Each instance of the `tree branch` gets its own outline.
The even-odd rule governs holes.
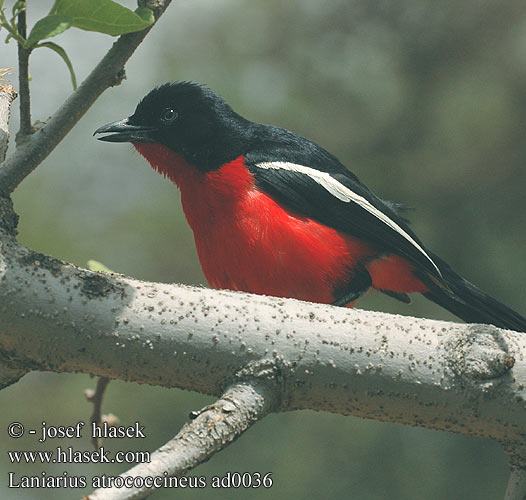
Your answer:
[[[510,467],[511,471],[505,495],[505,500],[526,500],[526,442],[524,441],[519,444],[504,444],[504,450],[508,453],[510,461]]]
[[[3,167],[0,171],[0,196],[9,196],[21,181],[28,175],[44,160],[91,106],[104,90],[121,82],[124,77],[124,65],[153,26],[142,31],[121,36],[81,85],[65,102],[56,112],[49,122],[26,140],[21,147],[17,148],[14,154],[4,162]],[[153,8],[156,22],[172,1],[170,0],[158,0],[148,2],[148,6]]]
[[[165,473],[169,476],[180,477],[190,470],[230,444],[253,424],[271,411],[275,401],[274,392],[268,386],[258,382],[249,383],[245,382],[235,384],[228,388],[218,401],[202,409],[194,419],[185,425],[175,437],[151,455],[151,462],[138,465],[118,477],[125,481],[127,477],[131,485],[134,478],[157,477],[162,480],[166,480]],[[88,500],[134,500],[144,498],[153,492],[154,488],[133,486],[128,488],[116,487],[98,489],[88,496]],[[162,482],[158,487],[162,487]]]
[[[0,239],[2,258],[0,263],[0,351],[19,369],[90,373],[107,377],[186,389],[219,396],[240,370],[247,370],[247,376],[266,367],[280,377],[280,410],[313,409],[481,436],[502,441],[522,443],[526,438],[526,335],[485,325],[468,325],[388,315],[290,300],[175,285],[142,282],[121,276],[90,272],[34,252],[21,246],[6,232]]]
[[[110,381],[110,379],[106,377],[99,377],[97,381],[95,391],[89,390],[85,390],[86,397],[93,405],[93,411],[90,420],[91,423],[100,426],[102,422],[102,404],[105,391]],[[96,449],[100,448],[101,444],[99,436],[92,436],[92,443]]]
[[[30,102],[29,74],[29,58],[31,53],[31,49],[25,49],[22,43],[18,41],[19,86],[20,102],[20,129],[16,136],[17,145],[23,143],[27,136],[31,135],[34,131],[32,125],[31,119]],[[27,36],[26,15],[26,10],[27,6],[25,0],[23,7],[18,16],[18,22],[17,26],[19,35],[25,40]]]

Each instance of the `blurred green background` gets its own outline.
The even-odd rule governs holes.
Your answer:
[[[191,80],[205,83],[225,98],[238,112],[253,120],[283,126],[315,140],[336,155],[382,197],[409,204],[412,226],[427,246],[442,257],[466,277],[516,309],[525,313],[525,285],[526,211],[524,207],[526,135],[526,10],[523,0],[483,0],[445,1],[297,0],[174,0],[167,13],[129,62],[125,83],[106,92],[50,157],[15,191],[15,207],[20,216],[20,241],[34,249],[85,267],[87,259],[97,259],[118,272],[146,280],[204,285],[191,234],[181,210],[176,189],[150,169],[130,145],[110,145],[93,140],[92,133],[99,125],[130,115],[140,97],[156,85],[170,80]],[[482,439],[307,411],[268,416],[223,452],[189,474],[211,477],[228,471],[274,473],[272,490],[195,490],[159,491],[153,498],[214,498],[495,499],[503,496],[507,478],[506,458],[499,445]],[[7,472],[57,475],[66,470],[70,475],[119,474],[126,466],[22,466],[9,463],[6,449],[53,449],[58,445],[90,450],[89,439],[60,441],[38,447],[33,439],[10,440],[4,432],[9,422],[20,421],[28,428],[37,428],[42,420],[54,425],[71,425],[90,418],[91,409],[82,392],[96,382],[88,376],[33,373],[0,393],[0,499],[70,499],[81,495],[68,490],[7,489]],[[155,449],[175,434],[191,412],[212,400],[194,393],[114,382],[110,383],[103,411],[116,413],[126,425],[138,420],[146,426],[147,440],[104,443],[108,449]],[[68,71],[55,53],[39,50],[31,56],[33,119],[45,120],[71,92]],[[80,81],[113,43],[111,37],[72,30],[56,39],[69,52]],[[452,317],[419,297],[409,307],[373,294],[360,301],[360,307],[444,319]],[[47,13],[53,1],[29,0],[29,25]],[[16,47],[2,44],[0,66],[16,66]],[[10,125],[17,130],[17,110]],[[120,2],[133,8],[134,1]]]

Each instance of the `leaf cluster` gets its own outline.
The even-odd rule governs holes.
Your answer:
[[[3,7],[4,0],[0,0],[0,27],[9,32],[5,42],[15,39],[24,49],[31,51],[35,49],[44,47],[54,51],[63,59],[69,70],[73,86],[76,89],[76,78],[72,64],[65,50],[58,44],[47,40],[60,34],[72,27],[114,36],[140,31],[150,26],[154,20],[153,13],[150,9],[141,7],[133,11],[111,0],[56,0],[47,16],[37,21],[26,38],[20,33],[16,23],[17,17],[26,9],[26,0],[19,0],[12,6],[10,18],[7,16]]]

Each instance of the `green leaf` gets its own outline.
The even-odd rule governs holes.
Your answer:
[[[98,261],[94,260],[90,260],[86,263],[89,270],[109,273],[113,273],[113,271]]]
[[[146,22],[150,25],[155,21],[154,15],[152,10],[148,8],[144,7],[138,7],[134,12]]]
[[[73,67],[70,60],[65,51],[62,47],[52,42],[46,42],[35,45],[35,48],[46,47],[54,51],[63,59],[69,70],[72,83],[74,90],[76,90],[77,86],[76,78]]]
[[[94,31],[110,35],[118,35],[143,30],[152,24],[153,20],[153,15],[145,19],[147,9],[141,9],[140,15],[121,5],[111,0],[56,0],[51,13],[71,17],[73,26],[88,31]]]
[[[71,27],[72,23],[72,18],[62,15],[51,15],[41,19],[36,23],[24,45],[26,49],[35,45],[40,41],[44,39],[50,38],[59,34]]]

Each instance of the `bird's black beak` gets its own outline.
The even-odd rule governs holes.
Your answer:
[[[158,142],[154,135],[155,128],[153,127],[129,124],[129,117],[121,120],[109,123],[98,128],[93,135],[104,133],[108,133],[110,134],[97,138],[98,140],[110,142]]]

